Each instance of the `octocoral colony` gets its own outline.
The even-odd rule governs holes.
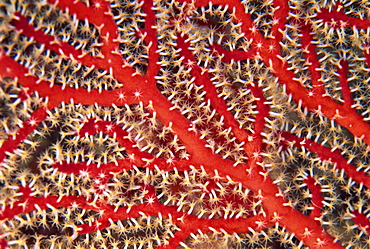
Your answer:
[[[370,212],[370,127],[369,76],[370,52],[370,1],[284,0],[205,1],[63,0],[0,0],[0,232],[0,248],[7,248],[262,248],[370,248]]]

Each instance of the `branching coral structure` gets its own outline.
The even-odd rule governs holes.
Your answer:
[[[140,249],[145,248],[330,248],[370,248],[370,101],[370,2],[361,0],[178,0],[0,0],[0,248],[76,248]]]

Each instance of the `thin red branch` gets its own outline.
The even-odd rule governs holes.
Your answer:
[[[336,168],[340,170],[344,170],[347,175],[354,180],[359,183],[363,184],[368,188],[370,188],[370,184],[367,174],[361,171],[356,170],[356,168],[352,165],[342,156],[340,151],[331,149],[324,146],[315,142],[310,139],[298,137],[290,133],[284,132],[282,134],[286,142],[294,142],[294,146],[299,147],[303,147],[307,149],[312,152],[316,153],[319,158],[323,161],[331,162],[334,166]]]

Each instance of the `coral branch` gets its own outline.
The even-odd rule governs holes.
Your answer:
[[[0,2],[0,248],[7,248],[298,248],[367,248],[370,240],[369,200],[370,118],[369,96],[370,28],[368,7],[364,1],[317,1],[255,0],[243,1],[201,0],[145,1],[127,0],[47,0],[15,0]]]

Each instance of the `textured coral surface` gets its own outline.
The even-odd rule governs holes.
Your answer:
[[[370,3],[366,0],[213,0],[157,0],[0,0],[0,248],[77,248],[139,249],[144,248],[330,248],[370,248],[370,100]]]

